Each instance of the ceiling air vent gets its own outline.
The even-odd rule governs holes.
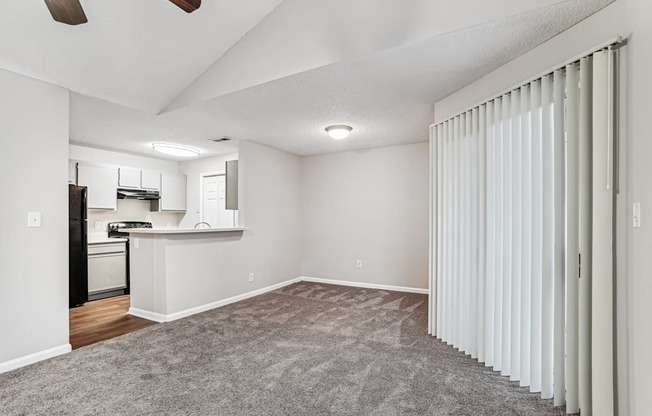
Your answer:
[[[218,143],[226,142],[231,141],[231,139],[227,137],[220,137],[222,138],[208,139],[211,141]]]

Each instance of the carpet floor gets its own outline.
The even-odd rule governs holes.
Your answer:
[[[421,295],[309,283],[298,283],[270,293],[176,321],[155,326],[79,349],[69,354],[0,375],[0,415],[433,415],[563,415],[564,411],[493,372],[465,355],[427,335],[427,296]]]

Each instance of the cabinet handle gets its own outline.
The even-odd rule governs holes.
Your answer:
[[[89,259],[91,257],[102,257],[121,256],[125,256],[126,258],[126,254],[123,250],[123,252],[119,252],[99,253],[89,253],[88,255]]]

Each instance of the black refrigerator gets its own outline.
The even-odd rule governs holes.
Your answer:
[[[73,185],[69,185],[69,306],[73,307],[81,305],[88,301],[88,261],[87,238],[87,188]]]

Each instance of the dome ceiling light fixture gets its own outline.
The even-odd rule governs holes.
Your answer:
[[[325,132],[326,131],[330,137],[336,140],[340,140],[344,139],[349,136],[349,135],[352,130],[352,126],[342,125],[332,125],[325,128]]]
[[[168,155],[180,157],[197,157],[201,153],[198,149],[188,146],[170,143],[154,143],[152,146],[153,150]]]

